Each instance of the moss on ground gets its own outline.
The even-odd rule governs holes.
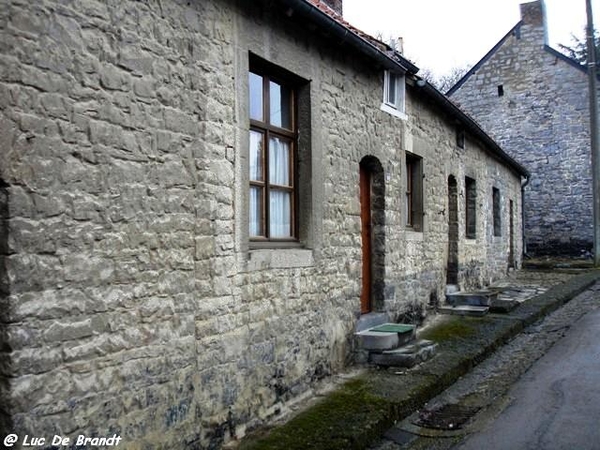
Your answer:
[[[428,330],[424,330],[420,337],[424,339],[431,340],[437,343],[442,343],[449,340],[466,338],[476,334],[477,329],[469,324],[468,319],[461,317],[454,317],[444,323],[435,326]]]
[[[316,404],[286,423],[260,435],[245,437],[241,443],[240,450],[348,450],[363,449],[384,433],[395,421],[404,417],[455,381],[510,337],[518,333],[522,328],[543,315],[551,308],[557,308],[600,278],[600,272],[596,271],[578,276],[521,305],[503,318],[497,317],[475,318],[452,316],[422,332],[420,338],[432,340],[440,344],[439,354],[419,367],[406,372],[374,371],[348,382]]]
[[[325,397],[322,401],[297,416],[285,424],[272,430],[266,437],[244,439],[240,449],[245,450],[289,450],[302,449],[343,450],[363,448],[373,439],[381,434],[391,425],[390,420],[391,405],[388,401],[371,393],[367,379],[359,378],[345,383],[341,388]]]

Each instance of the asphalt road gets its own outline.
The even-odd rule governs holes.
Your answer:
[[[540,359],[525,374],[507,393],[513,401],[498,417],[474,434],[469,435],[456,449],[465,450],[530,450],[596,450],[600,449],[600,308],[585,315],[570,328],[563,339],[558,342]]]

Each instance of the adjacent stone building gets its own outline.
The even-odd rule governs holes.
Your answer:
[[[422,315],[443,299],[446,285],[483,286],[521,264],[521,184],[528,174],[455,105],[416,75],[418,68],[385,45],[355,30],[320,1],[280,0],[241,2],[232,0],[150,1],[0,0],[0,42],[0,432],[49,438],[121,435],[123,448],[215,448],[278,415],[289,401],[307,393],[314,383],[352,363],[356,322],[372,312],[386,312],[392,321]]]
[[[589,105],[586,68],[548,46],[544,1],[540,0],[521,5],[521,19],[448,93],[452,100],[476,119],[482,126],[506,151],[525,165],[533,174],[525,195],[525,232],[528,254],[582,256],[591,251],[593,244],[593,224]]]

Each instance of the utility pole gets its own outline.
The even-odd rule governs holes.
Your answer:
[[[587,58],[589,90],[590,122],[591,153],[592,167],[593,192],[594,242],[594,267],[600,267],[600,158],[598,142],[598,114],[596,66],[596,62],[593,19],[591,0],[586,0],[587,26]]]

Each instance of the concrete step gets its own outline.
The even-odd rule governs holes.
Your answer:
[[[493,290],[481,290],[477,291],[465,291],[446,294],[446,302],[453,306],[465,305],[474,306],[484,306],[489,307],[498,296],[498,292]]]
[[[489,311],[490,308],[486,306],[460,305],[456,306],[443,306],[438,309],[438,312],[442,314],[449,314],[469,316],[473,316],[478,317],[486,315]]]
[[[434,356],[437,344],[432,341],[426,340],[418,340],[393,350],[387,350],[380,353],[370,353],[370,362],[377,365],[387,367],[391,366],[396,367],[405,367],[410,368],[417,364],[427,360]]]
[[[370,352],[382,352],[388,350],[395,349],[415,339],[416,329],[415,325],[402,324],[386,323],[355,333],[359,340],[360,346],[363,350],[367,350]]]
[[[372,313],[362,314],[357,322],[355,329],[355,332],[359,332],[371,328],[391,322],[387,313],[379,312],[370,312]]]
[[[455,284],[447,284],[445,289],[445,293],[446,295],[455,293],[459,292],[459,286]]]

